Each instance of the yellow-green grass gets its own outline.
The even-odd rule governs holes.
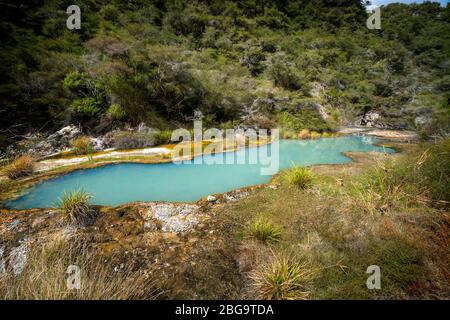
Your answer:
[[[303,300],[308,298],[310,294],[310,289],[313,277],[313,273],[311,269],[304,264],[293,258],[283,253],[277,253],[269,261],[262,264],[250,275],[252,282],[252,287],[257,298],[267,300]]]
[[[73,149],[73,153],[77,155],[84,155],[92,153],[94,151],[90,138],[86,136],[81,136],[74,139],[71,144]]]
[[[314,183],[314,176],[310,169],[303,167],[295,167],[283,173],[283,179],[286,184],[290,186],[296,187],[302,189],[307,189],[311,187]]]
[[[249,232],[250,236],[262,242],[263,243],[267,243],[279,241],[282,235],[282,230],[269,221],[267,218],[261,217],[256,218],[249,226]]]
[[[320,179],[316,180],[316,188],[303,190],[283,184],[276,190],[266,188],[257,190],[248,197],[223,209],[223,235],[238,248],[253,246],[244,256],[251,269],[249,275],[259,272],[257,278],[249,276],[242,286],[259,287],[264,279],[261,272],[271,265],[274,256],[290,251],[291,260],[302,265],[315,275],[308,290],[310,299],[368,299],[391,298],[445,298],[448,291],[447,271],[448,227],[450,220],[445,185],[448,185],[448,177],[449,145],[447,140],[439,143],[415,147],[403,155],[386,156],[386,160],[374,161],[383,157],[375,155],[358,158],[360,162],[351,163],[344,166],[318,166],[311,169]],[[242,227],[260,216],[260,212],[284,232],[278,241],[270,243],[273,254],[268,253],[265,244],[240,236],[247,231]],[[379,265],[382,273],[381,290],[369,290],[365,284],[369,275],[365,272],[370,265]],[[256,289],[249,298],[261,298]],[[242,249],[238,249],[238,257],[242,256]],[[426,283],[435,283],[432,288]],[[276,296],[268,294],[265,298]],[[365,203],[360,198],[362,193]]]
[[[60,210],[64,217],[68,222],[75,223],[83,223],[93,216],[93,211],[90,205],[90,199],[93,197],[83,189],[79,189],[68,192],[64,192],[60,199],[58,204]]]

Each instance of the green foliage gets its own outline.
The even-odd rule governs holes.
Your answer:
[[[300,131],[305,129],[308,130],[327,131],[331,129],[329,125],[319,117],[317,113],[313,109],[305,108],[293,113],[285,111],[278,114],[278,118],[279,124],[282,128],[289,129],[296,131]]]
[[[306,264],[297,262],[294,258],[284,254],[278,254],[273,257],[272,261],[259,267],[251,276],[252,281],[252,285],[259,299],[270,300],[300,300],[307,299],[310,293],[309,291],[313,278],[313,274]]]
[[[93,211],[89,203],[92,196],[83,189],[80,189],[69,192],[64,192],[60,199],[58,204],[59,208],[65,219],[69,222],[73,223],[82,224],[88,221],[88,219],[92,217]]]
[[[172,131],[168,130],[164,131],[160,131],[155,134],[156,144],[159,145],[171,143]]]
[[[273,80],[275,84],[283,87],[289,90],[297,90],[301,88],[301,82],[302,80],[298,72],[294,66],[283,56],[276,56],[272,58],[270,66],[268,70],[268,76]]]
[[[287,185],[296,187],[300,189],[307,189],[311,187],[314,183],[314,176],[310,169],[302,167],[295,167],[291,169],[284,173],[283,178],[283,179]]]
[[[117,149],[134,149],[150,147],[154,146],[156,142],[155,135],[153,132],[137,132],[123,131],[115,132],[111,139],[113,147]]]
[[[411,154],[406,155],[401,159],[397,161],[386,160],[379,163],[372,170],[362,177],[358,183],[354,185],[354,191],[358,197],[357,206],[369,212],[379,211],[384,212],[398,208],[405,208],[422,203],[430,203],[437,206],[447,206],[450,201],[450,192],[447,186],[450,182],[450,140],[448,139],[432,144],[425,144],[418,150]]]
[[[96,99],[90,97],[86,97],[88,98],[85,98],[74,100],[71,106],[72,112],[77,116],[83,117],[90,118],[94,117],[100,114],[102,110],[101,106]]]
[[[81,4],[83,14],[83,28],[75,33],[64,29],[65,17],[58,2],[44,4],[37,2],[24,6],[11,3],[5,8],[0,45],[0,72],[3,78],[0,87],[0,128],[9,128],[1,148],[30,128],[54,130],[69,120],[66,113],[73,113],[75,120],[92,120],[81,122],[89,131],[101,133],[112,120],[126,121],[134,125],[144,122],[158,128],[186,125],[196,109],[200,109],[211,126],[227,122],[241,124],[242,106],[251,105],[257,98],[274,99],[270,110],[260,110],[259,119],[274,120],[273,108],[288,112],[298,119],[281,117],[281,125],[292,131],[306,129],[321,132],[344,123],[355,123],[368,108],[383,110],[387,123],[414,129],[414,115],[429,109],[432,121],[421,129],[424,136],[446,136],[449,130],[447,118],[449,108],[439,106],[450,90],[448,85],[450,41],[444,36],[449,33],[448,9],[432,3],[406,5],[392,4],[385,7],[383,13],[383,27],[378,33],[365,27],[367,15],[361,1],[277,1],[256,3],[252,1],[192,2],[171,1],[123,3],[97,0]],[[313,103],[325,105],[332,116],[327,124],[311,111]],[[311,94],[318,83],[324,89],[316,95]]]
[[[373,256],[373,263],[379,265],[382,271],[382,278],[385,285],[386,292],[398,290],[399,288],[406,289],[417,280],[418,276],[422,273],[424,268],[423,261],[423,255],[417,247],[404,241],[396,241],[390,240],[373,244],[370,251]]]
[[[264,243],[277,242],[281,237],[282,233],[280,229],[272,224],[269,220],[262,217],[259,218],[252,222],[249,227],[249,232],[251,236]]]
[[[108,4],[104,6],[103,6],[101,10],[100,11],[101,16],[106,20],[113,22],[117,22],[118,18],[119,18],[120,12],[113,4]]]
[[[115,120],[123,120],[125,119],[127,115],[126,112],[122,106],[118,104],[111,104],[109,108],[108,107],[107,115],[110,119]]]
[[[74,72],[68,73],[64,79],[64,87],[68,89],[73,91],[87,89],[88,85],[88,76],[84,73],[76,71]]]

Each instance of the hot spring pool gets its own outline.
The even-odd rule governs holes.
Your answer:
[[[92,169],[78,170],[56,178],[44,181],[29,188],[23,196],[5,203],[6,207],[13,209],[41,208],[54,207],[57,201],[64,191],[82,188],[93,194],[93,204],[113,206],[135,201],[155,201],[192,202],[211,194],[222,193],[239,188],[269,182],[271,175],[260,175],[260,169],[265,165],[260,163],[230,164],[195,164],[191,160],[181,164],[170,163],[156,164],[122,163],[108,165]],[[341,164],[351,161],[341,152],[350,151],[366,152],[371,151],[394,153],[392,149],[375,146],[377,138],[362,136],[346,136],[333,138],[325,138],[314,140],[279,140],[279,171],[297,165],[334,164]],[[265,145],[260,147],[241,149],[233,153],[224,153],[203,156],[202,160],[219,160],[215,157],[245,156],[254,151],[270,154],[270,146]]]

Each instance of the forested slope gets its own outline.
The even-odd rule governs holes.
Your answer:
[[[189,125],[195,110],[201,110],[207,125],[234,127],[238,126],[277,127],[296,130],[304,128],[322,131],[355,124],[417,129],[429,135],[445,134],[449,131],[450,51],[450,9],[441,7],[436,3],[413,5],[394,4],[382,8],[382,30],[369,30],[366,26],[367,13],[361,1],[353,0],[329,1],[268,1],[248,0],[236,2],[228,1],[134,1],[102,0],[80,1],[82,20],[80,31],[66,29],[67,8],[72,2],[35,0],[24,3],[9,0],[0,2],[1,21],[0,26],[0,144],[3,148],[20,135],[37,131],[50,131],[69,123],[79,124],[90,132],[99,133],[129,124],[134,125],[144,122],[153,128],[166,129]]]

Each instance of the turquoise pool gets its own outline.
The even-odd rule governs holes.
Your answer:
[[[266,183],[272,178],[268,175],[262,175],[260,170],[264,163],[228,164],[195,164],[191,160],[181,164],[169,163],[157,164],[120,163],[108,165],[96,168],[76,171],[35,185],[28,189],[22,197],[6,202],[6,207],[13,209],[21,209],[54,207],[58,199],[64,191],[68,191],[79,188],[83,188],[93,195],[93,203],[101,205],[115,206],[134,201],[159,201],[188,202],[195,201],[210,194],[221,193],[247,186]],[[361,136],[347,136],[334,138],[326,138],[315,140],[279,140],[279,170],[296,165],[335,164],[341,164],[352,160],[341,153],[347,151],[356,151],[363,152],[374,151],[392,153],[392,149],[375,146],[376,138]],[[212,157],[248,156],[249,152],[255,151],[270,154],[270,146],[242,149],[228,155],[223,153],[203,156],[203,160],[219,160]]]

